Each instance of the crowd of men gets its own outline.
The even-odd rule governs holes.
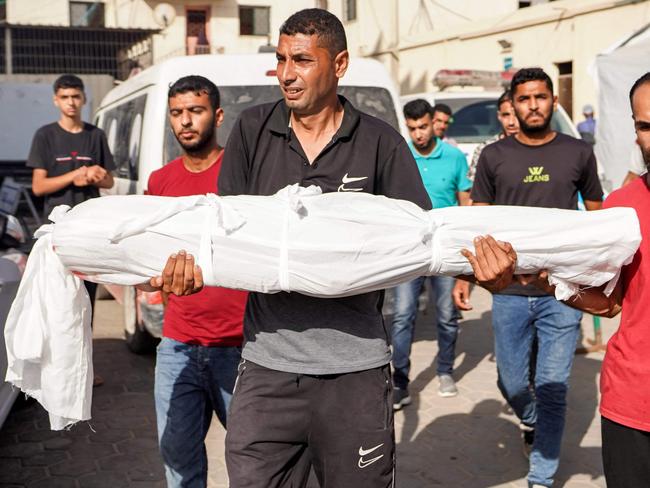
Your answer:
[[[650,477],[650,397],[647,392],[649,335],[644,328],[649,290],[644,285],[650,269],[648,241],[644,240],[632,263],[624,268],[613,294],[589,288],[564,303],[556,300],[545,274],[513,277],[516,254],[509,245],[489,236],[476,238],[474,251],[463,251],[475,271],[473,276],[420,278],[396,287],[396,310],[391,328],[386,328],[382,314],[383,291],[330,300],[293,293],[261,294],[203,286],[201,270],[184,250],[170,257],[162,273],[139,288],[162,291],[165,307],[163,338],[157,351],[154,391],[160,449],[169,487],[206,487],[207,461],[204,441],[214,412],[227,431],[226,458],[230,487],[305,487],[312,467],[321,487],[395,487],[395,450],[393,411],[409,406],[409,359],[420,293],[428,280],[436,308],[438,392],[442,398],[460,394],[452,376],[461,310],[469,310],[471,281],[493,292],[492,316],[499,390],[518,418],[525,450],[530,459],[529,486],[551,487],[559,463],[569,377],[583,311],[612,317],[622,309],[621,326],[609,344],[601,381],[604,468],[610,487],[644,487]],[[339,82],[350,63],[342,22],[325,10],[307,9],[293,15],[281,26],[277,52],[277,75],[283,99],[245,110],[236,121],[225,148],[218,146],[216,134],[225,116],[216,85],[202,76],[183,76],[168,88],[168,118],[184,154],[150,175],[147,193],[172,197],[207,193],[271,195],[288,184],[317,185],[325,192],[335,192],[348,175],[355,175],[356,190],[410,201],[425,209],[462,205],[513,205],[576,209],[579,193],[589,211],[601,209],[603,196],[591,145],[551,129],[550,123],[557,101],[550,77],[539,68],[521,69],[498,101],[497,116],[503,130],[477,148],[470,164],[445,134],[453,115],[449,107],[415,99],[403,107],[410,142],[387,124],[358,110],[336,91]],[[74,75],[63,75],[54,84],[54,101],[61,113],[59,121],[41,128],[35,136],[28,163],[33,169],[33,193],[45,196],[46,213],[58,204],[75,205],[112,186],[113,160],[103,131],[80,120],[85,97],[82,81]],[[650,72],[638,80],[629,92],[638,144],[645,166],[650,165]],[[645,176],[609,196],[604,205],[635,207],[645,236],[650,222],[650,184]]]

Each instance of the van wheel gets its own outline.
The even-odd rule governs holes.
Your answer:
[[[136,301],[137,295],[134,287],[128,286],[124,288],[123,306],[123,310],[125,337],[126,344],[130,351],[137,354],[145,354],[153,351],[155,348],[156,341],[138,322],[137,316]]]

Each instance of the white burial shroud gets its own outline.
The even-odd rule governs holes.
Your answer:
[[[73,208],[57,207],[49,218],[56,223],[40,228],[22,282],[6,323],[5,334],[9,362],[6,379],[37,399],[49,412],[52,429],[61,429],[77,421],[89,419],[93,377],[91,356],[90,303],[80,277],[99,283],[134,285],[160,274],[168,255],[183,249],[196,256],[203,271],[205,284],[268,293],[291,291],[319,297],[341,297],[387,288],[419,276],[472,274],[470,264],[459,252],[464,248],[473,250],[472,238],[489,233],[499,240],[511,242],[518,254],[517,273],[529,273],[547,269],[559,300],[569,298],[583,286],[598,286],[608,283],[607,292],[614,288],[621,266],[630,262],[641,240],[636,211],[625,208],[588,212],[508,206],[454,207],[425,211],[410,202],[366,194],[338,193],[321,194],[319,188],[292,185],[271,196],[192,196],[188,197],[110,196],[88,201]]]

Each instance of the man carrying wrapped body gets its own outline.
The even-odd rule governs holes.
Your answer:
[[[90,337],[90,304],[82,279],[107,284],[140,285],[163,273],[160,266],[168,256],[182,249],[195,258],[200,269],[198,286],[220,286],[265,293],[292,292],[321,298],[344,297],[384,289],[418,276],[439,275],[470,275],[475,271],[466,256],[470,256],[480,271],[481,265],[464,249],[472,249],[474,238],[492,232],[497,240],[510,242],[517,253],[514,274],[530,274],[547,269],[557,298],[566,300],[584,287],[615,286],[621,266],[631,260],[641,240],[635,211],[621,207],[592,213],[522,207],[456,207],[425,211],[410,202],[365,194],[336,193],[322,194],[316,187],[302,188],[294,184],[269,197],[251,196],[220,197],[213,195],[190,197],[114,196],[89,201],[70,210],[63,206],[52,212],[55,223],[41,227],[6,328],[10,362],[7,379],[41,401],[56,420],[51,424],[60,428],[76,421],[90,419],[91,342]],[[47,350],[54,352],[66,339],[70,358],[86,362],[87,376],[75,371],[63,381],[74,385],[74,406],[58,411],[48,406],[48,381],[34,379],[33,372],[49,374]]]

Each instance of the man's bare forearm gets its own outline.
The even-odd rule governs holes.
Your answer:
[[[77,175],[77,171],[72,171],[62,175],[53,177],[47,177],[46,173],[42,175],[34,175],[32,185],[32,191],[37,196],[47,195],[58,191],[72,184],[74,179]]]
[[[457,193],[457,197],[459,205],[460,206],[469,206],[471,203],[470,197],[470,193],[467,191],[461,191]]]
[[[620,280],[610,295],[606,296],[604,291],[606,284],[599,287],[585,288],[581,289],[578,293],[567,300],[562,302],[571,307],[590,314],[600,316],[611,318],[620,313],[622,306],[622,286]],[[555,294],[555,287],[550,285],[544,272],[544,276],[532,282],[539,288],[551,295]]]
[[[606,285],[600,287],[583,289],[576,295],[563,302],[571,307],[593,315],[611,318],[619,314],[622,308],[622,296],[620,282],[609,297],[605,295],[603,291]]]

